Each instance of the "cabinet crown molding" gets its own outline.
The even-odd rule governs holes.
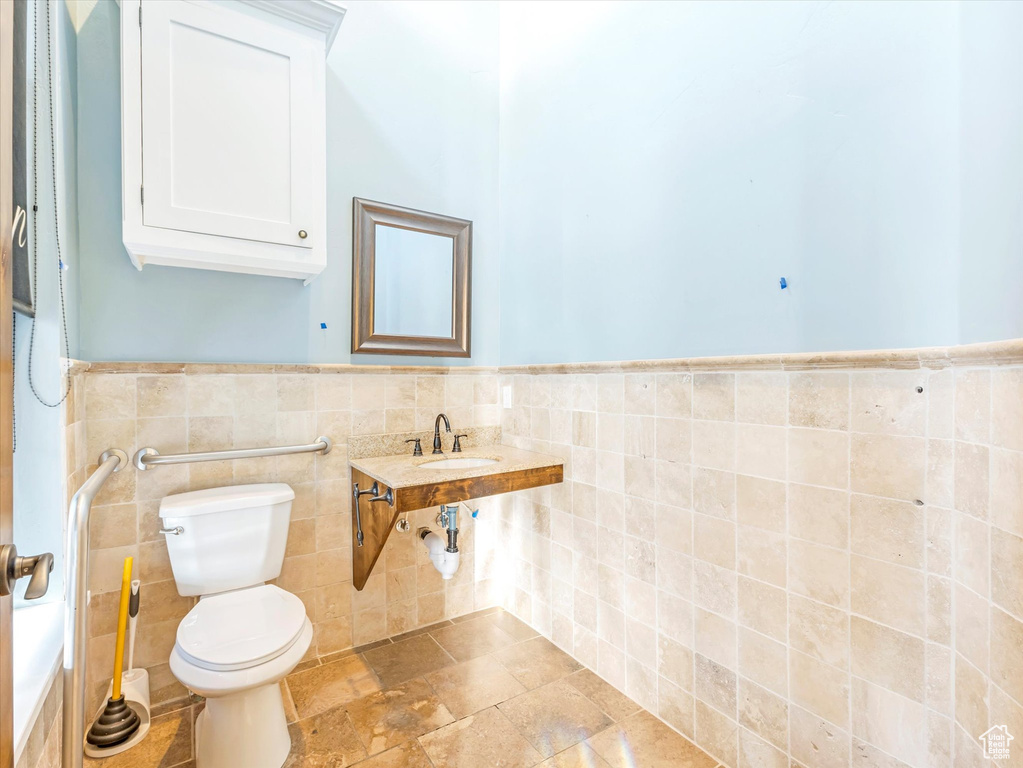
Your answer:
[[[325,38],[325,52],[329,52],[338,33],[347,9],[333,0],[239,0],[241,3],[305,26],[322,34]]]

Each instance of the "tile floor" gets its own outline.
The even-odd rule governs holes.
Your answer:
[[[304,663],[281,684],[294,748],[285,768],[529,768],[716,768],[717,762],[510,614],[492,609],[319,660]],[[150,735],[140,747],[102,761],[86,761],[90,768],[194,768],[192,736],[194,717],[201,711],[202,703],[155,717]]]

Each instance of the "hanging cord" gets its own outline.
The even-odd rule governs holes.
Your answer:
[[[50,0],[35,4],[33,110],[33,213],[38,214],[38,94],[39,74],[38,17],[40,4],[46,8],[47,86],[49,105],[49,134],[51,161],[51,178],[53,197],[53,216],[58,274],[58,285],[65,357],[65,366],[61,376],[66,380],[63,395],[56,403],[47,402],[37,391],[33,376],[34,343],[36,328],[35,316],[31,321],[30,344],[28,363],[28,379],[31,390],[37,401],[48,408],[56,408],[64,402],[70,393],[71,381],[69,373],[70,358],[63,280],[63,262],[61,256],[60,232],[58,219],[54,111]],[[37,215],[32,216],[33,243],[32,254],[32,287],[34,291],[38,285],[37,279],[38,265],[38,234]]]

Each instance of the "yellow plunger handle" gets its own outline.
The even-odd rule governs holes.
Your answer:
[[[125,558],[120,597],[116,640],[116,644],[112,690],[112,699],[118,699],[121,695],[121,684],[122,680],[124,647],[133,567],[133,557]]]

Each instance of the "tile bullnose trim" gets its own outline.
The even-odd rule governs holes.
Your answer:
[[[390,366],[330,364],[173,363],[169,362],[71,361],[70,373],[180,374],[193,375],[216,374],[294,373],[368,375],[476,375],[501,373],[522,374],[585,373],[625,373],[643,371],[745,370],[798,370],[850,368],[881,369],[939,369],[959,365],[994,366],[1023,364],[1023,338],[956,346],[835,352],[726,356],[620,361],[492,366]]]
[[[498,367],[472,366],[387,366],[336,364],[276,364],[254,363],[187,363],[120,361],[97,361],[93,362],[73,360],[70,369],[72,374],[86,373],[163,374],[207,375],[212,374],[272,374],[277,373],[302,374],[397,375],[470,375],[495,374],[499,372]]]
[[[943,347],[814,353],[726,356],[605,362],[539,364],[516,366],[500,366],[500,373],[534,374],[569,373],[626,373],[644,371],[680,372],[700,370],[799,370],[853,368],[876,369],[940,369],[958,365],[1012,365],[1023,364],[1023,338],[1002,341]]]

